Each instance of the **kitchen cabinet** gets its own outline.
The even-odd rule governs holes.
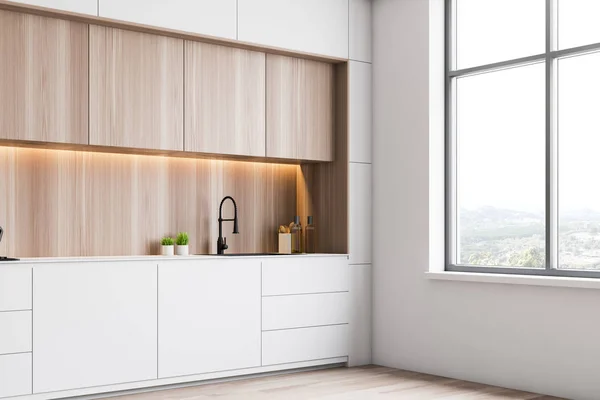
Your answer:
[[[25,141],[79,144],[87,144],[88,116],[87,102],[88,96],[88,28],[86,24],[32,15],[0,10],[0,77],[0,139]]]
[[[371,64],[361,62],[349,61],[349,121],[349,162],[372,163],[372,68]]]
[[[252,42],[282,48],[343,58],[348,58],[348,0],[238,0],[238,40]]]
[[[31,310],[32,306],[32,268],[25,265],[3,265],[0,269],[0,312],[7,311]]]
[[[196,152],[265,157],[265,53],[197,42],[185,41],[185,80],[186,84],[185,97],[185,151]]]
[[[349,59],[365,62],[372,62],[372,0],[349,0]]]
[[[151,262],[121,262],[58,263],[34,266],[33,316],[33,387],[35,393],[55,391],[157,379],[157,265]]]
[[[313,327],[294,329],[263,332],[263,365],[270,365],[315,360],[329,358],[344,357],[348,355],[348,325],[330,325],[332,326]]]
[[[78,13],[96,16],[98,15],[98,0],[16,0],[16,2],[31,5]]]
[[[349,288],[349,276],[348,261],[346,256],[328,256],[324,257],[312,256],[305,257],[279,258],[264,259],[262,266],[262,296],[269,296],[307,294],[342,292],[347,292]]]
[[[372,360],[371,343],[372,345],[372,265],[368,264],[362,264],[358,265],[350,265],[350,277],[349,328],[349,366],[358,366],[371,364]]]
[[[8,354],[30,352],[32,351],[32,311],[13,311],[11,312],[0,312],[0,354]]]
[[[21,354],[0,355],[0,398],[25,395],[32,393],[32,357],[31,353],[19,353]]]
[[[335,84],[334,65],[327,63],[276,55],[267,54],[267,157],[322,161],[332,161],[334,157],[334,98]]]
[[[176,30],[208,35],[231,39],[236,39],[237,28],[236,23],[236,0],[103,0],[99,0],[99,16]]]
[[[90,111],[89,141],[91,145],[162,150],[183,150],[183,40],[174,38],[99,26],[90,25],[90,97],[89,101]]]
[[[348,197],[349,207],[349,256],[351,264],[371,264],[372,256],[372,167],[370,164],[350,163],[349,168],[349,193]]]
[[[168,261],[159,263],[159,287],[158,364],[159,378],[172,377],[261,366],[261,259],[246,259],[230,260],[216,259],[214,260]]]

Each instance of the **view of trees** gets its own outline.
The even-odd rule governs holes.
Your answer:
[[[485,207],[474,210],[460,209],[460,258],[459,263],[471,265],[524,267],[529,268],[543,268],[545,264],[545,218],[543,213],[534,213]],[[600,214],[589,210],[585,210],[574,213],[562,214],[559,226],[559,262],[561,268],[600,269]]]

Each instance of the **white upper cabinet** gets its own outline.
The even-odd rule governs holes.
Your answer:
[[[66,11],[92,15],[97,16],[98,14],[98,0],[16,0],[16,2],[37,6],[56,9]]]
[[[238,40],[293,50],[344,58],[348,58],[348,0],[238,0]]]
[[[371,0],[349,0],[349,58],[353,60],[368,62],[372,62],[372,52],[371,45],[372,41],[371,6]]]
[[[350,95],[349,108],[349,158],[350,162],[372,163],[372,65],[364,62],[349,61],[349,91]]]
[[[103,0],[99,0],[99,16],[160,27],[231,39],[236,39],[236,0]]]

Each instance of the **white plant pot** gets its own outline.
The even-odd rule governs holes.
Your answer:
[[[176,252],[177,255],[180,256],[188,256],[189,254],[189,245],[177,245]]]
[[[162,255],[165,256],[173,256],[174,254],[174,245],[162,245]]]

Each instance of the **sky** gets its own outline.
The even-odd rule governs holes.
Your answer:
[[[545,204],[545,64],[540,63],[457,79],[458,181],[459,207],[478,208],[484,206],[543,212]],[[560,59],[558,67],[559,84],[558,123],[559,147],[559,211],[565,212],[585,208],[600,211],[600,186],[597,182],[596,159],[600,154],[600,52],[582,56]],[[457,67],[464,68],[542,53],[545,48],[545,0],[457,0]],[[600,42],[600,25],[595,20],[600,13],[600,0],[559,0],[559,47],[563,48]]]

